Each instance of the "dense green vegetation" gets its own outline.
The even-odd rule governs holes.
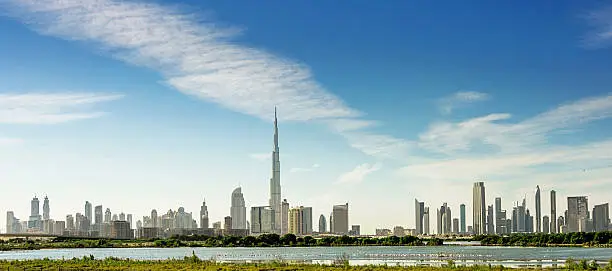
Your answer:
[[[226,236],[213,237],[200,235],[184,236],[176,236],[172,237],[168,240],[155,240],[156,246],[162,246],[166,244],[170,244],[170,246],[178,246],[185,245],[190,246],[194,244],[198,244],[202,246],[217,247],[268,247],[291,246],[297,246],[301,247],[308,246],[420,246],[426,244],[423,240],[417,237],[411,236],[398,237],[394,236],[379,238],[360,237],[340,236],[328,236],[316,239],[310,236],[301,237],[291,234],[280,236],[276,234],[265,234],[257,236],[248,236],[244,237]]]
[[[281,261],[275,261],[267,263],[238,264],[234,263],[218,263],[213,260],[200,260],[195,254],[180,260],[146,261],[141,261],[113,258],[98,260],[92,256],[67,260],[51,260],[47,259],[19,261],[0,261],[0,270],[118,270],[133,270],[137,271],[152,270],[203,270],[228,271],[232,270],[249,271],[295,271],[299,270],[308,271],[316,271],[320,270],[327,271],[377,271],[382,270],[391,271],[400,270],[423,271],[444,271],[448,270],[463,271],[474,271],[505,270],[510,269],[499,266],[484,265],[467,267],[455,265],[451,260],[442,267],[419,266],[415,267],[383,266],[348,266],[348,260],[341,259],[332,265],[321,265],[291,264]],[[599,270],[612,271],[612,261],[607,266],[599,266],[593,262],[582,261],[578,262],[570,259],[566,261],[566,270]],[[534,270],[532,269],[512,269],[516,270]]]
[[[587,232],[576,232],[574,233],[542,234],[535,234],[517,233],[506,236],[494,235],[480,235],[473,238],[474,241],[480,241],[482,245],[516,246],[560,246],[564,245],[599,246],[612,246],[612,232]]]
[[[265,235],[240,237],[232,236],[217,236],[213,237],[201,235],[183,236],[175,236],[168,239],[134,240],[83,239],[79,238],[59,237],[52,240],[44,241],[35,241],[23,238],[17,238],[6,241],[0,241],[0,251],[5,250],[28,250],[62,248],[126,248],[149,247],[279,247],[283,246],[288,247],[322,246],[420,246],[426,243],[429,245],[442,245],[442,239],[433,239],[428,243],[422,239],[412,236],[398,237],[394,236],[381,238],[355,237],[343,236],[331,236],[316,239],[310,236],[298,237],[292,234],[281,236],[274,234],[263,234]]]

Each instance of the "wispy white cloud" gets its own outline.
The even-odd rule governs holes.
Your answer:
[[[450,114],[455,108],[462,107],[475,102],[485,101],[489,99],[490,95],[481,92],[471,91],[460,91],[462,92],[457,92],[447,97],[442,98],[438,101],[438,105],[440,110],[443,114]]]
[[[491,148],[495,151],[508,152],[521,152],[547,143],[552,133],[560,131],[564,133],[579,131],[581,125],[593,121],[612,117],[612,95],[587,98],[563,105],[522,121],[513,123],[509,122],[511,115],[506,113],[492,114],[455,123],[447,122],[439,122],[431,125],[428,130],[419,136],[419,146],[429,151],[447,154],[457,154],[458,152],[473,151],[476,146]]]
[[[367,176],[381,169],[383,164],[377,163],[373,164],[365,163],[357,166],[352,170],[343,174],[338,178],[337,183],[342,184],[353,184],[362,182],[365,178]]]
[[[181,92],[219,104],[227,108],[267,120],[271,119],[271,108],[278,106],[280,120],[299,121],[319,120],[326,122],[334,132],[347,133],[371,127],[375,122],[358,119],[360,112],[348,106],[339,98],[326,90],[315,81],[308,67],[290,59],[283,58],[260,49],[238,45],[231,40],[241,32],[234,28],[222,27],[216,23],[186,12],[158,4],[105,0],[44,0],[34,1],[6,0],[4,6],[12,16],[21,20],[41,33],[66,39],[91,42],[122,61],[154,69],[164,75],[169,86]],[[389,141],[377,142],[370,137],[368,141],[351,144],[370,154],[378,154],[384,151],[371,151]],[[369,142],[374,142],[375,146],[365,146]],[[383,135],[372,135],[382,139]]]
[[[96,118],[104,115],[106,112],[96,111],[91,111],[90,107],[96,104],[121,99],[124,95],[112,94],[80,93],[29,93],[27,94],[0,94],[0,123],[7,124],[53,124],[85,119]]]
[[[315,171],[314,170],[320,167],[320,165],[318,164],[313,164],[312,166],[304,168],[300,168],[296,167],[290,169],[291,174],[292,173],[307,172]]]
[[[487,115],[454,123],[444,122],[434,124],[418,138],[418,148],[438,155],[436,159],[412,159],[413,162],[397,171],[399,177],[407,180],[419,180],[411,183],[415,190],[421,191],[430,187],[443,187],[438,198],[461,200],[456,194],[457,189],[466,189],[466,184],[482,178],[486,179],[489,186],[497,193],[503,191],[504,195],[522,195],[531,191],[525,184],[536,183],[544,187],[566,188],[573,193],[587,193],[602,198],[600,193],[579,187],[578,183],[589,183],[602,186],[612,184],[604,178],[612,172],[612,140],[608,139],[567,145],[554,144],[552,139],[561,132],[566,133],[579,133],[584,124],[612,117],[612,95],[587,98],[561,105],[545,112],[518,122],[513,122],[510,114],[503,113]]]
[[[254,154],[249,154],[249,158],[250,157],[253,159],[260,161],[267,161],[272,159],[272,157],[271,153],[252,153]]]
[[[612,45],[612,6],[607,6],[607,7],[589,12],[585,17],[588,22],[593,28],[592,30],[587,33],[583,40],[584,45],[588,48],[597,48],[606,47]]]

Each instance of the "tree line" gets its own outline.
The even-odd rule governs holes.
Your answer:
[[[263,234],[256,236],[247,236],[243,237],[231,236],[209,236],[203,235],[173,236],[168,239],[162,239],[154,241],[157,246],[189,246],[194,244],[198,244],[202,246],[221,247],[270,247],[293,246],[301,247],[314,246],[422,246],[426,244],[433,245],[442,245],[442,240],[433,238],[428,242],[420,238],[413,236],[405,236],[401,237],[393,236],[379,238],[342,236],[327,236],[319,238],[315,238],[311,236],[297,236],[293,234],[288,234],[281,236],[277,234]]]
[[[612,232],[608,231],[603,232],[582,232],[560,233],[549,234],[539,233],[516,233],[504,236],[498,235],[478,235],[472,238],[475,241],[480,241],[482,245],[515,246],[545,246],[568,245],[600,246],[605,245],[612,245]]]

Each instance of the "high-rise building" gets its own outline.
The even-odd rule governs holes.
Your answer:
[[[105,211],[104,218],[104,223],[110,223],[112,219],[112,214],[110,209],[108,207]]]
[[[460,232],[462,233],[466,233],[466,208],[465,204],[461,204],[460,207],[460,227],[461,225]]]
[[[133,231],[132,231],[128,222],[124,220],[119,220],[117,221],[113,221],[111,225],[110,238],[117,239],[132,239],[133,237]]]
[[[40,205],[39,199],[36,196],[32,199],[31,204],[31,214],[28,221],[27,226],[28,229],[31,229],[35,231],[38,230],[42,230],[42,218],[39,211]]]
[[[565,225],[565,221],[564,216],[559,216],[557,219],[557,230],[556,228],[557,233],[560,233],[565,232],[567,231],[562,231],[562,229],[568,227]]]
[[[453,227],[453,231],[451,231],[455,234],[459,234],[460,229],[459,226],[459,220],[458,218],[454,218],[452,221]]]
[[[126,217],[125,213],[121,212],[119,215],[119,221],[126,221]]]
[[[66,229],[70,231],[71,231],[75,230],[75,223],[74,219],[72,215],[67,215],[66,218]]]
[[[278,129],[278,123],[276,113],[276,108],[275,107],[274,128],[274,142],[272,156],[272,176],[270,180],[270,193],[269,206],[274,210],[275,216],[274,220],[275,224],[273,228],[277,234],[281,232],[282,226],[282,218],[281,213],[282,209],[281,202],[281,191],[280,160],[278,138],[279,140]]]
[[[334,205],[333,208],[333,233],[338,234],[348,234],[349,230],[349,206],[347,202],[346,204],[342,205]]]
[[[85,206],[85,217],[91,222],[93,221],[92,210],[92,204],[88,201],[86,201]]]
[[[288,222],[289,208],[289,204],[287,200],[288,199],[284,199],[281,205],[281,234],[284,235],[288,233]]]
[[[103,206],[101,205],[97,205],[99,206],[95,206],[94,211],[94,219],[95,217],[94,223],[95,225],[100,226],[103,222]]]
[[[423,234],[428,235],[430,234],[430,228],[429,211],[429,207],[425,207],[424,209],[423,222],[424,225],[423,230]]]
[[[495,234],[494,216],[494,212],[493,205],[489,205],[487,208],[487,234]]]
[[[496,197],[495,200],[495,233],[500,234],[504,234],[509,233],[506,228],[506,222],[507,218],[506,215],[506,211],[501,209],[502,201],[501,197]]]
[[[546,234],[550,233],[550,221],[549,216],[545,215],[544,217],[543,215],[542,224],[543,228],[542,232]]]
[[[415,223],[416,235],[420,235],[424,233],[423,228],[423,221],[425,208],[424,206],[424,202],[419,202],[418,199],[415,199]]]
[[[224,231],[228,232],[232,230],[233,226],[233,218],[230,216],[226,216],[224,219]]]
[[[536,222],[535,232],[539,233],[542,229],[542,225],[541,227],[542,222],[541,219],[542,219],[541,214],[541,204],[540,189],[538,184],[536,187],[535,200]]]
[[[448,234],[452,233],[452,216],[451,211],[447,204],[448,203],[444,203],[438,211],[438,220],[439,230],[438,234]]]
[[[592,214],[593,218],[593,225],[594,231],[599,232],[606,231],[610,230],[609,204],[605,202],[605,204],[596,205],[594,206]]]
[[[10,234],[13,233],[18,233],[14,230],[15,228],[14,224],[15,226],[16,219],[13,211],[7,211],[6,226],[6,233]]]
[[[65,232],[66,225],[65,221],[55,221],[54,228],[54,234],[59,236],[64,235],[64,230]]]
[[[158,223],[158,215],[156,210],[154,208],[151,212],[151,223],[153,228],[157,228],[161,227],[161,223]]]
[[[442,234],[442,214],[440,209],[436,209],[436,224],[437,222],[436,234],[438,234],[438,235]]]
[[[302,217],[303,219],[302,212],[302,208],[298,207],[294,208],[289,209],[288,220],[288,233],[290,233],[296,235],[304,235]]]
[[[49,220],[50,218],[50,207],[49,200],[47,196],[45,196],[43,206],[43,220]]]
[[[486,234],[486,210],[485,193],[485,189],[484,182],[475,182],[473,188],[473,226],[474,234]]]
[[[558,231],[557,223],[556,218],[556,192],[555,190],[551,190],[550,194],[551,206],[551,223],[550,232],[553,233],[557,233]]]
[[[232,229],[246,229],[246,208],[244,199],[243,195],[241,191],[241,187],[237,187],[232,193],[231,200],[231,208],[230,213],[232,220]]]
[[[111,222],[114,221],[119,221],[119,218],[117,214],[116,213],[112,215]]]
[[[276,232],[274,228],[275,224],[275,213],[273,209],[269,206],[261,206],[257,207],[251,207],[251,233],[254,234],[272,233]]]
[[[322,214],[321,213],[319,220],[319,233],[326,233],[327,231],[327,222],[325,216]]]
[[[132,214],[127,214],[127,215],[126,219],[130,226],[131,229],[132,227],[133,218]]]
[[[589,218],[588,209],[588,200],[586,196],[579,196],[575,197],[567,197],[568,205],[567,215],[565,223],[566,223],[568,232],[578,232],[580,229],[579,225],[581,220],[585,220]]]
[[[205,200],[204,200],[201,207],[200,212],[200,220],[199,224],[200,228],[204,229],[208,229],[209,227],[209,221],[208,212]]]
[[[312,207],[304,207],[303,206],[302,211],[303,234],[307,235],[311,235],[313,232],[313,220]]]
[[[528,209],[526,210],[525,219],[525,232],[532,233],[534,232],[534,218],[530,213]]]

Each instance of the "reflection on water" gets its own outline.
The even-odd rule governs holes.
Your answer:
[[[451,260],[456,265],[468,266],[478,264],[502,265],[508,267],[549,267],[562,266],[567,258],[595,260],[603,264],[612,258],[612,248],[533,248],[503,247],[461,246],[440,246],[438,247],[320,247],[298,248],[133,248],[115,249],[111,248],[101,249],[64,249],[29,251],[18,251],[0,252],[0,259],[40,259],[44,258],[57,259],[67,259],[92,255],[96,258],[118,257],[139,260],[159,260],[173,258],[178,259],[195,254],[202,259],[212,259],[222,262],[252,262],[279,261],[295,263],[314,263],[327,264],[342,263],[347,260],[350,265],[395,265],[410,266],[419,265],[438,266],[447,265]]]

